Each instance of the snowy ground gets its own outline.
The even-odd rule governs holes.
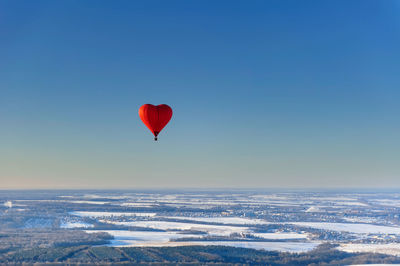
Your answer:
[[[308,234],[292,233],[282,233],[276,232],[278,233],[252,233],[252,235],[258,237],[266,239],[306,239],[308,238]]]
[[[256,191],[252,192],[175,192],[105,192],[88,191],[83,193],[75,192],[71,195],[53,196],[41,196],[17,198],[4,197],[0,203],[0,210],[5,214],[23,216],[26,212],[27,219],[21,219],[21,228],[53,228],[57,226],[64,229],[85,230],[92,232],[105,229],[116,238],[111,242],[111,246],[142,246],[205,245],[224,245],[248,247],[260,249],[287,251],[306,251],[314,247],[317,239],[323,239],[332,243],[341,243],[340,249],[351,252],[368,251],[399,255],[400,235],[400,194],[396,192],[390,194],[299,192],[282,193],[278,192],[273,193]],[[41,212],[54,204],[56,212]],[[349,244],[355,239],[362,239],[365,244]],[[197,239],[188,241],[174,241],[182,237]],[[16,213],[17,206],[22,206],[27,211]],[[145,231],[128,231],[137,229]],[[387,244],[372,244],[378,242]]]
[[[159,232],[141,231],[143,232],[136,231],[114,230],[86,230],[87,233],[106,232],[114,236],[114,239],[109,246],[139,247],[150,246],[154,247],[167,246],[179,246],[202,245],[215,245],[239,247],[259,249],[275,251],[296,252],[306,252],[313,249],[321,243],[317,242],[269,242],[231,241],[170,241],[184,237],[199,237],[199,235],[184,234],[180,234],[176,232]]]
[[[265,224],[270,224],[267,221],[259,219],[253,219],[237,217],[186,217],[180,216],[182,217],[164,217],[166,218],[182,220],[188,220],[202,222],[212,223],[229,224],[240,224],[244,225]]]
[[[82,217],[89,217],[93,218],[106,217],[127,216],[142,216],[151,217],[156,215],[156,213],[149,213],[129,212],[100,212],[80,211],[73,211],[75,212],[70,212],[71,215],[74,215]]]
[[[238,226],[213,225],[180,222],[158,221],[140,221],[122,222],[102,220],[102,222],[105,222],[113,224],[137,227],[142,227],[155,229],[168,230],[193,230],[206,232],[210,235],[223,236],[228,236],[233,233],[239,233],[250,232],[248,227]]]
[[[182,234],[178,232],[165,232],[143,231],[138,231],[116,230],[86,230],[87,233],[105,232],[115,237],[113,241],[112,239],[110,246],[126,246],[143,244],[150,243],[159,243],[160,245],[163,243],[167,243],[172,240],[181,238],[186,237],[194,237],[198,239],[199,235],[191,234]]]
[[[385,254],[391,255],[400,256],[400,243],[391,243],[387,244],[341,244],[338,248],[338,249],[343,251],[352,253],[359,252],[369,252]]]
[[[192,242],[174,242],[162,243],[152,242],[136,244],[130,244],[125,246],[134,246],[138,247],[151,246],[155,247],[164,246],[185,246],[198,245],[207,246],[211,245],[218,246],[227,246],[247,248],[257,249],[262,250],[275,251],[290,252],[297,253],[310,251],[321,243],[315,242],[268,242],[257,242],[235,241],[194,241]]]
[[[340,231],[361,234],[396,234],[400,235],[400,227],[387,226],[375,225],[371,224],[351,223],[337,223],[315,222],[291,222],[290,224],[306,227],[335,231],[342,232]]]

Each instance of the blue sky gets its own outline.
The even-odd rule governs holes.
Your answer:
[[[400,139],[400,1],[270,1],[0,1],[0,188],[113,188],[238,187],[400,187]],[[137,111],[143,103],[168,104],[174,109],[174,116],[155,144],[151,134],[138,118]]]

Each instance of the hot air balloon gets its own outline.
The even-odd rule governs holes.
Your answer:
[[[154,140],[157,141],[157,137],[163,128],[167,125],[171,118],[173,113],[171,108],[167,104],[163,104],[155,106],[151,104],[143,104],[139,109],[139,116],[144,124],[145,124],[154,135]]]

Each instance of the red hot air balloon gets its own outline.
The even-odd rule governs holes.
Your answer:
[[[139,108],[139,116],[143,122],[155,136],[154,140],[157,141],[157,137],[163,128],[167,125],[171,118],[173,113],[171,108],[167,104],[163,104],[155,106],[151,104],[145,104]]]

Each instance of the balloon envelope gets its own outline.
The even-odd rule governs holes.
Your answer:
[[[144,124],[145,124],[154,135],[156,141],[158,135],[165,126],[167,125],[171,118],[173,113],[171,108],[168,105],[164,104],[159,105],[155,106],[151,104],[145,104],[139,108],[139,116]]]

